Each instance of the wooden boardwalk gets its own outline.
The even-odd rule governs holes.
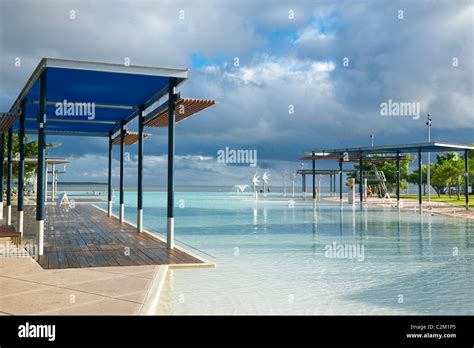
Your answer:
[[[50,205],[46,206],[46,215],[44,245],[44,255],[39,258],[39,264],[46,269],[116,266],[184,264],[197,264],[204,262],[178,249],[168,250],[165,243],[143,232],[139,233],[131,226],[127,224],[120,224],[117,218],[107,216],[104,212],[88,204],[83,205],[79,204],[68,210]],[[35,208],[31,206],[25,206],[25,231],[24,238],[26,242],[34,243],[35,223]],[[17,216],[16,207],[12,207],[12,219],[15,226]]]

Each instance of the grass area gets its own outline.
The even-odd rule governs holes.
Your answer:
[[[444,194],[439,197],[438,196],[437,194],[431,194],[430,198],[432,202],[443,202],[452,204],[456,206],[465,206],[465,196],[461,194],[460,200],[458,200],[456,195],[452,195],[451,198],[448,195]],[[405,199],[411,199],[418,200],[418,195],[415,195],[412,194],[408,195],[401,195],[400,198]],[[469,207],[474,207],[474,196],[470,195],[469,198]],[[423,195],[423,201],[426,202],[426,195]]]

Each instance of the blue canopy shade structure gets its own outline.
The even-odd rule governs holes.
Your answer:
[[[155,127],[168,127],[168,143],[167,242],[168,248],[173,250],[174,240],[174,167],[175,145],[175,123],[180,121],[214,104],[216,101],[181,98],[177,87],[188,78],[188,70],[153,67],[133,66],[47,58],[43,58],[38,65],[8,112],[2,114],[0,118],[0,152],[3,157],[5,150],[5,133],[8,133],[7,199],[8,225],[11,219],[12,149],[12,133],[18,131],[20,153],[18,191],[23,193],[23,183],[25,156],[25,133],[38,133],[38,156],[36,213],[37,227],[38,255],[43,255],[44,224],[45,218],[45,159],[46,137],[50,135],[74,135],[107,137],[109,141],[108,156],[108,215],[112,217],[112,145],[120,145],[120,205],[119,216],[120,222],[124,222],[124,147],[138,142],[137,215],[137,232],[143,232],[143,141],[149,134],[144,133],[144,126]],[[19,195],[18,204],[19,220],[19,231],[23,233],[23,196]],[[138,119],[138,132],[129,132],[126,125],[134,119]],[[3,195],[0,195],[0,211],[3,211]],[[3,171],[0,171],[0,183],[3,183]]]
[[[444,152],[455,151],[474,150],[474,146],[455,144],[436,142],[431,142],[429,143],[423,143],[407,144],[395,145],[373,146],[364,147],[346,148],[327,150],[308,151],[306,154],[318,156],[331,156],[345,154],[395,154],[398,152],[402,153],[429,152]]]
[[[469,159],[468,152],[474,150],[474,146],[436,142],[429,142],[427,143],[404,144],[398,145],[370,146],[365,147],[345,148],[326,150],[317,150],[305,152],[310,157],[303,157],[302,160],[311,160],[313,167],[313,196],[315,196],[314,190],[315,170],[315,160],[336,159],[339,161],[340,173],[340,200],[342,203],[342,166],[343,162],[349,162],[355,158],[359,158],[359,191],[361,205],[363,200],[362,171],[364,161],[377,159],[383,162],[384,156],[388,159],[392,160],[394,154],[397,165],[397,206],[399,206],[400,196],[400,162],[402,159],[401,154],[418,153],[418,199],[421,213],[422,199],[422,152],[464,152],[465,171],[464,176],[464,185],[466,205],[466,209],[469,209],[469,197],[468,188],[469,184],[468,163]]]
[[[13,123],[15,131],[19,129],[19,118],[22,102],[25,102],[25,133],[37,133],[38,127],[37,120],[39,108],[40,88],[40,76],[45,73],[46,97],[47,101],[45,113],[46,119],[46,133],[51,134],[99,136],[109,136],[110,132],[114,132],[120,129],[121,123],[128,122],[138,115],[138,109],[141,104],[146,108],[150,106],[168,93],[168,87],[171,77],[177,86],[188,77],[188,69],[177,69],[121,65],[108,63],[98,63],[47,58],[43,58],[29,79],[8,113],[4,114],[0,122],[0,130],[7,131]]]

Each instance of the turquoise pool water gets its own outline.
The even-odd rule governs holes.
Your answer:
[[[216,269],[175,270],[170,272],[160,300],[159,312],[173,314],[450,314],[474,314],[474,240],[473,221],[450,218],[380,207],[361,208],[320,203],[314,211],[310,204],[297,202],[294,206],[285,199],[269,202],[255,202],[249,197],[237,197],[232,193],[193,193],[176,193],[176,240],[201,250],[203,256],[218,264]],[[166,229],[166,194],[161,192],[145,193],[144,202],[145,228],[164,233]],[[135,221],[136,197],[134,192],[126,192],[126,219]]]

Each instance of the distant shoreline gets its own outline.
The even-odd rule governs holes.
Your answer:
[[[235,192],[235,189],[233,185],[217,185],[213,186],[205,185],[175,185],[175,192]],[[83,191],[90,192],[94,191],[99,192],[107,192],[107,183],[58,183],[58,191]],[[144,186],[144,191],[149,192],[167,192],[167,186]],[[125,192],[136,192],[137,189],[136,186],[125,186],[124,189]],[[112,186],[114,192],[119,192],[119,187],[115,185]]]

